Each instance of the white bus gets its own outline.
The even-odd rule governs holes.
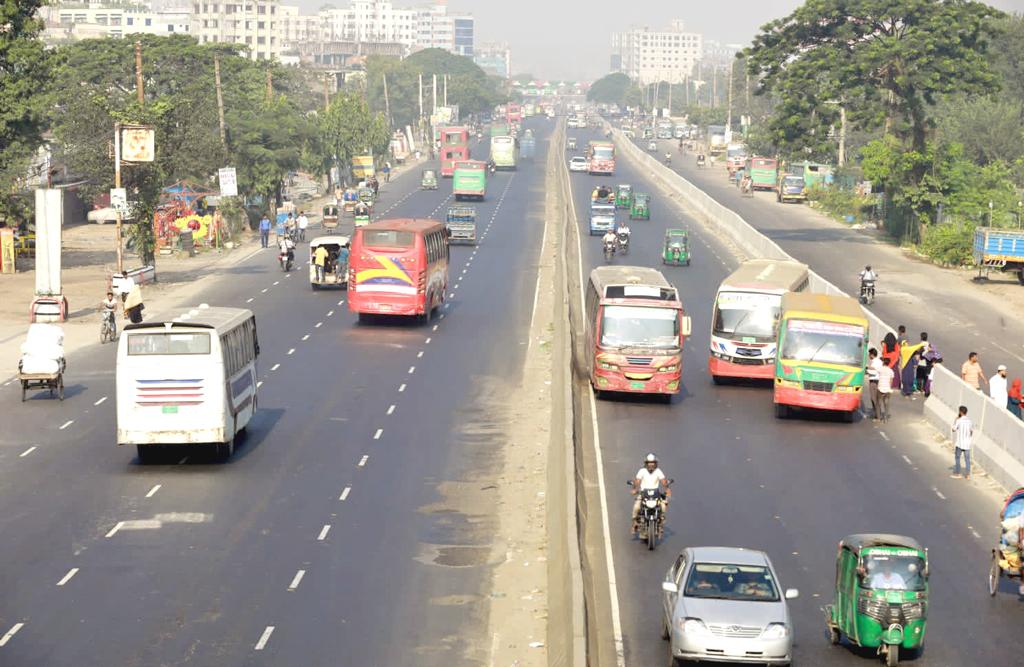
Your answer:
[[[233,451],[235,435],[245,429],[257,407],[256,365],[259,349],[255,318],[248,309],[212,307],[203,304],[197,308],[171,310],[164,319],[127,325],[120,338],[116,366],[116,404],[117,440],[119,445],[136,445],[140,464],[162,444],[212,444],[218,456],[227,460]]]
[[[495,136],[491,138],[490,151],[490,158],[496,169],[507,169],[512,170],[516,169],[516,149],[515,140],[510,136]]]
[[[708,370],[716,385],[724,377],[773,380],[776,349],[776,328],[780,316],[782,296],[788,292],[798,292],[806,289],[809,281],[808,266],[798,262],[766,259],[755,259],[743,263],[721,283],[717,291],[712,317],[712,324]]]

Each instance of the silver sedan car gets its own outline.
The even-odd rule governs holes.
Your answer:
[[[788,589],[783,593],[770,560],[764,552],[732,547],[693,547],[684,550],[669,569],[663,582],[663,638],[670,641],[673,665],[683,661],[708,661],[789,665],[792,659],[792,627],[786,600],[798,597],[797,589]]]

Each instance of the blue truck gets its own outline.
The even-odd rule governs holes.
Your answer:
[[[974,260],[979,269],[979,277],[994,270],[1016,273],[1019,282],[1024,285],[1024,229],[1002,229],[987,227],[980,227],[975,229],[974,244]]]
[[[536,139],[528,129],[527,132],[520,140],[519,153],[521,159],[530,160],[534,158],[536,150]]]

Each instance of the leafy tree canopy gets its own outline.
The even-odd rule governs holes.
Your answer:
[[[636,88],[628,76],[622,73],[615,72],[604,76],[593,83],[587,93],[587,99],[592,102],[625,106],[629,92]]]

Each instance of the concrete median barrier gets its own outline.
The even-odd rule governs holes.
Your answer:
[[[973,457],[997,483],[1010,490],[1024,486],[1024,423],[1007,410],[968,385],[943,365],[935,368],[932,392],[924,405],[925,416],[944,436],[949,437],[951,425],[959,405],[966,405],[975,427]],[[722,233],[749,258],[794,259],[772,240],[759,232],[734,211],[726,207],[627,139],[617,130],[612,131],[620,155],[638,164],[700,216],[706,224]],[[877,342],[894,329],[865,308],[870,322],[870,341]],[[810,291],[840,295],[847,294],[812,270],[810,282]]]

